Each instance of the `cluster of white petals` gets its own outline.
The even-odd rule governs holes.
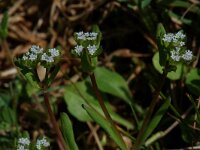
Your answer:
[[[46,61],[48,63],[54,62],[54,60],[52,56],[47,55],[47,53],[43,53],[41,57],[42,62],[43,61]]]
[[[28,150],[30,149],[26,149],[24,145],[19,145],[17,148],[17,150]]]
[[[170,56],[173,60],[177,62],[180,61],[181,58],[186,61],[191,61],[193,57],[192,51],[188,50],[186,50],[184,54],[181,54],[179,49],[176,49],[171,51],[171,56]]]
[[[80,55],[82,52],[84,47],[81,45],[76,45],[75,47],[75,51],[80,57]]]
[[[95,45],[90,46],[92,45],[88,45],[87,48],[89,53],[92,55],[96,52],[97,48]]]
[[[47,61],[45,62],[50,63],[54,62],[54,58],[60,55],[59,49],[58,51],[56,48],[51,48],[53,49],[48,49],[48,51],[50,54],[49,56],[47,53],[43,53],[41,57],[42,62],[43,61]]]
[[[98,33],[94,32],[85,32],[85,34],[82,30],[81,32],[77,32],[76,35],[77,35],[77,39],[82,40],[96,40]]]
[[[177,43],[177,42],[182,40],[187,36],[181,32],[183,31],[179,31],[175,34],[171,33],[164,34],[164,37],[161,39],[165,42],[169,42],[168,43],[172,42]]]
[[[172,34],[174,33],[170,33],[164,34],[164,35],[162,39],[164,42],[168,43],[172,43],[171,46],[174,46],[174,50],[171,51],[171,56],[170,56],[173,61],[179,62],[181,59],[185,61],[191,61],[193,57],[192,51],[189,50],[185,50],[185,46],[184,48],[185,44],[184,40],[186,37],[186,35],[181,31],[176,32],[178,33]],[[184,49],[185,51],[184,53]]]
[[[96,45],[89,45],[88,44],[87,49],[90,55],[93,55],[96,51],[97,49]],[[82,45],[76,45],[74,49],[77,55],[78,54],[80,56],[84,48]]]
[[[55,61],[55,57],[58,57],[60,54],[59,50],[55,48],[48,49],[48,51],[46,52],[44,52],[44,49],[39,47],[40,46],[34,45],[32,45],[29,51],[24,55],[23,55],[22,59],[25,60],[29,60],[33,62],[34,61],[38,59],[41,59],[41,61],[44,61],[48,63],[51,63]]]
[[[27,138],[19,138],[18,141],[18,145],[17,150],[29,150],[24,147],[31,145],[30,144],[30,140]]]
[[[183,59],[187,61],[188,61],[192,60],[193,56],[192,51],[188,50],[182,55],[182,57]]]
[[[77,35],[77,39],[85,41],[85,40],[92,41],[96,40],[98,35],[98,33],[94,32],[86,32],[80,31],[82,32],[76,32],[75,34]],[[87,50],[90,55],[94,55],[94,54],[97,50],[97,46],[95,44],[91,45],[90,44],[86,46],[85,47],[81,45],[76,45],[74,49],[75,53],[80,56],[83,51],[84,48]]]
[[[179,62],[181,57],[179,51],[180,50],[175,50],[171,51],[171,57],[173,60],[178,62],[178,60]]]
[[[56,57],[60,55],[59,50],[55,49],[57,48],[53,48],[48,50],[50,53],[52,57]]]
[[[37,140],[36,145],[37,149],[39,150],[43,147],[49,147],[50,145],[50,144],[45,137],[41,138],[43,139]]]
[[[43,48],[40,48],[40,47],[36,45],[32,45],[32,47],[30,49],[31,52],[37,54],[42,53],[43,52]]]

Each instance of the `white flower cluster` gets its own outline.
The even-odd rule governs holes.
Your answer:
[[[84,33],[82,30],[81,32],[77,32],[76,35],[77,35],[77,39],[82,40],[96,40],[98,33],[94,32],[88,32]]]
[[[43,139],[37,140],[36,145],[37,149],[39,150],[43,147],[49,147],[50,145],[50,144],[45,137],[41,138]]]
[[[24,148],[30,145],[30,140],[27,138],[19,138],[18,141],[18,145],[17,150],[27,150],[29,149]]]
[[[47,61],[45,62],[50,63],[54,62],[54,58],[60,55],[59,50],[58,50],[54,48],[50,49],[47,51],[51,54],[49,56],[47,53],[43,53],[41,57],[42,62],[43,61]]]
[[[171,33],[169,33],[165,34],[162,40],[165,42],[169,42],[168,43],[172,42],[177,43],[177,42],[182,40],[187,36],[181,32],[183,31],[180,31],[175,34]],[[184,45],[186,44],[183,42],[181,42],[182,47]]]
[[[28,60],[33,61],[37,59],[38,58],[38,54],[44,53],[43,52],[43,48],[40,48],[40,47],[36,45],[32,45],[32,48],[31,46],[30,51],[25,54],[22,58],[24,60]]]
[[[171,58],[175,61],[177,62],[180,61],[181,58],[186,61],[191,61],[193,57],[192,51],[188,50],[187,49],[185,53],[181,55],[180,53],[180,49],[176,49],[176,50],[171,51]]]
[[[32,45],[32,46],[28,52],[24,55],[23,55],[22,59],[25,60],[29,60],[33,62],[34,61],[38,59],[38,58],[42,60],[40,61],[47,61],[45,62],[50,63],[54,62],[54,58],[60,55],[59,49],[58,51],[56,48],[48,49],[49,56],[46,52],[44,52],[43,48],[40,48],[40,47],[36,45]]]
[[[172,46],[174,46],[174,50],[171,51],[171,56],[170,56],[174,61],[179,62],[182,58],[185,61],[191,61],[193,57],[192,51],[188,50],[187,50],[184,52],[180,50],[185,46],[185,42],[183,41],[186,37],[186,35],[181,32],[183,31],[180,31],[175,34],[171,33],[165,34],[163,38],[161,39],[165,42],[170,43],[172,42],[173,43]]]
[[[96,52],[97,48],[95,45],[90,46],[92,45],[88,45],[87,48],[90,54],[92,55]]]
[[[75,51],[80,57],[81,52],[82,52],[84,47],[81,45],[76,45],[75,47]]]
[[[90,55],[93,55],[96,51],[97,49],[96,45],[89,45],[88,44],[87,49]],[[80,56],[84,48],[82,45],[76,45],[74,50],[75,50],[76,53]]]

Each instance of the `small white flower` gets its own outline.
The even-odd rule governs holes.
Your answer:
[[[30,50],[32,53],[39,54],[43,52],[43,48],[40,48],[40,47],[36,45],[32,45],[31,49]]]
[[[175,61],[180,61],[181,55],[180,57],[179,50],[174,50],[172,51],[171,52],[171,58]]]
[[[29,150],[27,149],[23,146],[23,145],[19,145],[17,148],[17,150]]]
[[[89,37],[90,33],[88,32],[86,32],[84,33],[85,37]]]
[[[181,40],[180,45],[181,47],[185,45],[185,42],[182,42]]]
[[[80,56],[81,53],[83,49],[83,46],[81,45],[76,45],[75,48],[75,52]]]
[[[175,37],[178,38],[183,39],[187,36],[181,32],[183,31],[180,31],[176,33]]]
[[[90,32],[90,36],[93,37],[97,37],[98,33],[94,32]]]
[[[29,60],[33,61],[37,59],[37,55],[33,54],[30,54],[29,56]]]
[[[28,58],[25,54],[22,58],[23,60],[27,60]]]
[[[44,136],[43,139],[37,140],[36,145],[37,149],[40,150],[42,146],[45,147],[49,147],[50,145],[50,144]]]
[[[77,35],[77,39],[84,40],[86,39],[85,34],[84,35],[83,31],[79,32],[77,32],[76,35]]]
[[[193,60],[192,59],[193,56],[192,51],[188,50],[185,52],[186,53],[182,55],[182,58],[187,61]]]
[[[30,140],[27,138],[19,138],[18,142],[19,144],[28,145],[30,144]]]
[[[87,36],[87,40],[96,40],[97,36],[98,33],[94,32],[90,32],[88,38]]]
[[[53,57],[49,56],[45,53],[43,53],[41,59],[43,61],[45,61],[49,63],[54,62],[54,61]]]
[[[53,49],[49,49],[49,53],[50,52],[52,57],[56,57],[59,56],[59,50],[55,49],[57,48],[51,48]]]
[[[38,141],[36,145],[36,146],[38,150],[42,149],[41,148],[41,145]]]
[[[95,45],[90,46],[92,45],[88,45],[87,48],[90,54],[93,55],[95,53],[97,49]]]
[[[82,30],[81,32],[77,32],[76,35],[77,35],[77,39],[84,40],[96,40],[98,33],[94,32],[85,32],[85,34]]]
[[[161,39],[165,42],[169,42],[168,43],[172,42],[174,35],[171,33],[167,33],[169,34],[164,34],[164,37]]]

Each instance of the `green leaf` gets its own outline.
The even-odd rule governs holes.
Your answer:
[[[93,63],[96,61],[93,59],[98,59],[95,57],[96,58],[90,58],[86,51],[83,51],[82,55],[81,56],[81,63],[82,67],[81,65],[82,68],[80,68],[84,71],[82,72],[91,72],[95,69],[96,65],[96,63]],[[92,61],[90,60],[92,59]]]
[[[38,84],[38,82],[33,74],[34,73],[29,72],[24,75],[26,79],[33,87],[34,88],[40,89],[38,88],[40,88]]]
[[[188,25],[192,25],[192,21],[193,22],[191,19],[183,18],[182,15],[179,15],[171,11],[169,11],[168,14],[170,17],[174,18],[183,23]]]
[[[163,37],[165,35],[163,34],[167,34],[166,33],[165,29],[162,23],[159,23],[157,27],[156,38],[159,39]]]
[[[182,72],[182,64],[178,64],[177,67],[176,71],[172,71],[167,74],[167,77],[172,80],[179,80],[181,78]],[[159,61],[159,52],[158,52],[154,54],[153,58],[152,62],[153,60],[153,64],[156,70],[160,73],[164,72],[163,71],[163,67],[160,66]]]
[[[141,9],[145,9],[148,5],[149,6],[152,0],[142,0],[140,6],[141,4]]]
[[[170,101],[171,102],[168,98],[162,105],[153,117],[147,127],[142,137],[141,142],[142,143],[151,135],[153,131],[157,126],[165,113],[170,105]]]
[[[157,31],[156,36],[158,45],[159,53],[159,58],[163,58],[158,60],[160,61],[159,62],[161,66],[165,66],[167,59],[167,53],[165,47],[163,46],[162,39],[164,35],[165,33],[166,35],[166,32],[164,26],[160,23],[159,22],[157,29]]]
[[[111,71],[110,70],[103,67],[97,67],[94,71],[98,87],[101,91],[105,92],[120,98],[126,102],[126,103],[131,104],[132,98],[131,94],[126,81],[124,80],[122,76],[115,72]]]
[[[8,34],[8,14],[6,11],[3,16],[2,20],[0,24],[0,36],[2,39],[6,39],[6,38]]]
[[[186,118],[185,121],[186,123],[187,121],[187,124],[183,123],[185,124],[182,123],[180,124],[181,134],[180,134],[182,138],[186,143],[190,143],[191,144],[194,140],[195,139],[199,139],[200,137],[199,131],[195,130],[192,128],[187,125],[189,125],[194,123],[193,117],[188,117],[190,118]]]
[[[116,131],[106,119],[94,109],[91,107],[84,105],[82,105],[83,107],[94,121],[102,127],[109,135],[122,150],[127,150],[127,148],[123,141],[122,140],[118,135]]]
[[[70,119],[66,113],[61,113],[60,122],[61,120],[61,125],[62,133],[67,144],[68,150],[78,150],[78,147],[75,141],[73,130],[72,124],[70,120]]]
[[[191,12],[199,14],[200,12],[200,10],[198,6],[193,4],[188,1],[189,2],[185,1],[180,0],[176,0],[172,1],[171,2],[169,1],[164,1],[168,3],[169,2],[170,2],[169,6],[172,7],[178,7],[187,9],[188,12]]]
[[[195,96],[200,96],[200,69],[198,68],[192,68],[188,74],[186,78],[186,85],[189,90],[191,93],[197,95]]]
[[[0,111],[1,109],[0,114],[1,118],[0,119],[12,125],[16,125],[17,121],[16,122],[17,118],[16,120],[16,114],[11,108],[4,106],[6,107],[1,107]]]
[[[91,121],[91,119],[87,113],[81,106],[83,103],[84,105],[88,104],[90,105],[101,114],[103,114],[103,113],[100,107],[96,98],[93,93],[92,89],[89,83],[85,81],[81,81],[83,82],[78,82],[74,84],[70,85],[65,88],[64,99],[67,104],[69,112],[76,118],[81,121],[85,122],[86,121]],[[110,114],[113,119],[113,120],[129,129],[133,129],[134,128],[132,124],[128,121],[123,118],[111,110],[111,105],[106,102],[105,103],[106,105]]]

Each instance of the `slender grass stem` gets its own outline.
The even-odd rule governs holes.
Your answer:
[[[44,98],[45,104],[47,108],[48,113],[52,124],[55,130],[59,140],[61,144],[58,144],[60,148],[60,150],[67,150],[67,149],[64,139],[60,130],[57,123],[54,115],[51,109],[50,103],[49,102],[48,93],[45,89],[44,92]]]
[[[105,105],[102,97],[100,93],[97,85],[96,80],[94,73],[92,73],[91,75],[90,73],[90,77],[92,84],[93,88],[97,97],[97,99],[99,103],[106,118],[110,123],[111,124],[113,128],[116,132],[118,136],[121,140],[123,143],[124,141],[122,137],[114,124],[114,123]],[[126,145],[125,142],[124,144]]]
[[[164,70],[161,78],[159,87],[156,90],[153,95],[153,98],[149,107],[149,108],[148,112],[147,112],[143,122],[142,126],[136,139],[136,142],[133,147],[133,150],[139,150],[141,146],[143,141],[142,142],[143,135],[148,124],[150,120],[153,113],[153,111],[159,98],[160,92],[164,84],[167,73],[165,70]]]

